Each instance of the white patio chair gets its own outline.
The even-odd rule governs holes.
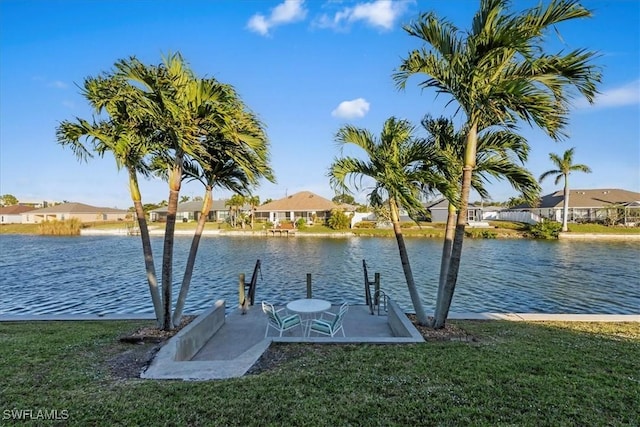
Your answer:
[[[300,326],[304,335],[304,328],[300,316],[297,314],[288,315],[284,317],[279,313],[285,309],[275,310],[273,305],[263,300],[262,305],[263,312],[268,315],[268,322],[265,331],[265,338],[267,337],[269,328],[273,328],[279,331],[280,338],[284,332],[297,326]]]
[[[348,303],[343,303],[338,312],[339,313],[325,312],[322,314],[320,319],[313,319],[309,328],[309,333],[314,332],[333,337],[340,331],[342,331],[343,337],[346,337],[343,325],[343,320],[348,310]]]

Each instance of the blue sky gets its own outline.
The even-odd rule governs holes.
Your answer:
[[[280,198],[298,191],[310,190],[328,198],[334,196],[325,173],[339,152],[333,138],[338,128],[347,123],[368,129],[378,135],[384,121],[392,115],[418,124],[424,114],[453,116],[455,109],[445,106],[448,99],[418,88],[419,77],[410,79],[405,91],[396,90],[391,75],[409,51],[421,45],[402,30],[401,26],[430,9],[466,29],[479,3],[472,0],[390,1],[234,1],[230,0],[212,1],[29,1],[1,0],[0,5],[0,194],[14,194],[20,201],[66,200],[125,209],[131,205],[125,171],[118,172],[112,158],[96,159],[80,164],[70,151],[56,144],[55,129],[59,121],[92,115],[78,88],[86,77],[110,70],[116,60],[134,55],[147,64],[157,64],[167,52],[181,52],[196,74],[234,85],[246,103],[265,122],[271,145],[271,158],[278,184],[264,183],[256,192],[263,200]],[[537,176],[552,167],[547,156],[575,146],[575,161],[589,165],[594,173],[571,175],[571,188],[620,188],[640,192],[640,2],[633,0],[583,0],[583,4],[594,12],[594,18],[560,25],[561,41],[554,35],[549,40],[549,52],[585,47],[600,52],[597,63],[603,70],[603,80],[595,107],[577,101],[570,118],[569,139],[556,143],[539,131],[523,126],[522,130],[532,148],[527,167]],[[142,181],[143,203],[159,202],[169,196],[163,181]],[[488,187],[494,200],[503,201],[517,194],[507,185],[496,181]],[[203,195],[200,183],[184,184],[181,194],[192,197]],[[543,195],[559,189],[551,179],[543,183]],[[536,5],[537,1],[517,0],[515,9]],[[227,193],[214,189],[214,198],[228,197]]]

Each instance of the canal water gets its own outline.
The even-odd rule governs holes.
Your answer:
[[[608,242],[466,239],[464,247],[461,267],[451,312],[510,312],[640,314],[640,245],[636,242]],[[412,308],[401,267],[395,238],[360,237],[340,238],[304,237],[285,238],[212,236],[202,238],[185,312],[200,313],[219,299],[226,299],[228,308],[238,305],[238,275],[245,272],[248,282],[257,259],[262,260],[255,300],[266,300],[279,304],[306,296],[306,274],[311,273],[314,296],[335,302],[364,303],[362,260],[366,258],[370,276],[379,271],[383,290],[409,312]],[[146,281],[140,239],[136,237],[114,236],[52,237],[13,235],[1,235],[0,240],[0,314],[84,314],[149,313],[153,311]],[[411,238],[406,240],[411,263],[425,308],[432,312],[436,291],[442,242],[435,239]],[[177,297],[191,241],[189,237],[176,236],[174,267],[174,293]],[[161,274],[162,238],[152,238],[157,274]]]

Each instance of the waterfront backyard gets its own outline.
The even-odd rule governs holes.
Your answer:
[[[30,322],[0,323],[0,374],[3,378],[1,403],[3,423],[16,419],[19,411],[32,410],[32,417],[49,410],[69,425],[447,425],[636,425],[640,417],[640,380],[638,364],[640,357],[640,323],[589,323],[474,321],[450,322],[469,339],[405,345],[339,345],[273,344],[267,353],[268,361],[259,362],[251,374],[239,379],[205,382],[155,381],[136,379],[135,370],[126,370],[127,364],[146,354],[154,344],[139,345],[120,342],[119,338],[151,323],[137,321],[106,321],[98,322]],[[43,425],[43,418],[33,420],[23,425]]]

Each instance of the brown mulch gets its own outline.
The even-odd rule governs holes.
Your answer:
[[[142,343],[160,343],[172,337],[189,324],[197,316],[183,316],[179,326],[169,331],[162,330],[154,326],[146,327],[141,328],[130,334],[120,338],[121,342],[133,343],[137,344]]]
[[[440,329],[434,329],[424,326],[418,324],[415,315],[411,314],[407,314],[407,316],[426,341],[453,341],[478,342],[477,338],[469,334],[461,328],[449,322],[445,324],[444,328]]]
[[[181,326],[171,331],[163,331],[153,327],[142,328],[126,336],[120,338],[120,342],[131,344],[108,360],[109,369],[115,377],[121,379],[128,379],[139,378],[141,373],[149,364],[164,342],[190,323],[196,317],[192,316],[184,316]],[[273,343],[247,372],[248,376],[275,369],[286,362],[298,359],[311,353],[321,356],[331,351],[334,345],[351,346],[355,344],[303,344]],[[408,317],[427,342],[440,341],[478,342],[478,339],[454,324],[447,323],[444,328],[437,330],[416,324],[415,315],[409,314]]]

